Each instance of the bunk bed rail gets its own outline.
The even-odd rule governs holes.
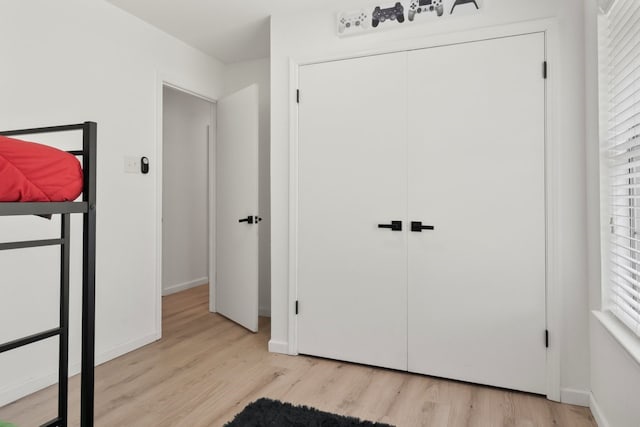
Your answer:
[[[33,128],[13,130],[4,131],[0,131],[0,134],[6,136],[13,136],[33,134],[49,133],[64,132],[69,131],[84,130],[85,126],[91,122],[85,122],[85,123],[65,125],[44,127]]]
[[[83,184],[82,201],[74,202],[48,202],[0,203],[0,216],[33,215],[46,215],[61,214],[61,234],[59,239],[55,239],[0,243],[0,251],[37,247],[59,245],[61,250],[60,265],[60,319],[58,327],[36,334],[0,344],[0,353],[8,351],[59,335],[58,416],[42,426],[47,427],[66,427],[68,423],[68,350],[69,328],[69,283],[70,247],[70,214],[83,213],[83,252],[82,287],[81,400],[80,423],[81,427],[92,427],[94,419],[94,375],[95,353],[95,309],[96,201],[97,125],[94,121],[78,124],[5,131],[0,131],[0,135],[9,136],[73,131],[82,130],[82,150],[67,151],[72,154],[83,158]]]

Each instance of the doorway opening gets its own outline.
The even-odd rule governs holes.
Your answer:
[[[163,85],[162,119],[162,268],[163,321],[167,316],[175,315],[171,311],[172,305],[164,307],[165,300],[171,296],[172,300],[189,299],[188,306],[197,307],[204,312],[210,310],[209,282],[213,280],[211,268],[211,228],[215,225],[213,204],[212,181],[215,164],[212,160],[215,144],[215,128],[216,104],[210,100],[167,85]]]
[[[214,312],[253,332],[258,331],[259,267],[259,226],[263,219],[259,211],[259,123],[258,86],[254,84],[215,100],[163,81],[159,84],[158,127],[158,209],[157,298],[156,321],[159,339],[163,336],[163,299],[174,300],[176,294],[200,295],[203,313]],[[193,290],[202,286],[199,292]]]

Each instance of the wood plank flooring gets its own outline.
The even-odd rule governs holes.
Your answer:
[[[208,312],[207,285],[163,298],[164,336],[162,340],[100,366],[96,369],[96,426],[223,426],[249,403],[263,396],[315,407],[323,410],[391,424],[401,427],[427,426],[436,427],[481,426],[538,427],[542,426],[585,427],[596,426],[589,409],[555,403],[538,396],[352,364],[308,357],[295,357],[268,353],[269,319],[261,318],[259,334],[253,334],[222,317]],[[52,387],[0,408],[0,419],[13,422],[22,427],[36,426],[54,417],[56,409],[56,389]],[[71,378],[70,412],[73,417],[71,426],[78,426],[79,400],[79,377]]]

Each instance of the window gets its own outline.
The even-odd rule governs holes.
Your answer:
[[[609,218],[608,241],[603,245],[605,282],[606,307],[640,337],[640,1],[636,0],[603,1],[606,13],[601,17],[600,46],[601,80],[602,130],[603,177],[605,184],[603,188],[606,193],[602,199]]]

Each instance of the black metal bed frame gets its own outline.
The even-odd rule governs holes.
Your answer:
[[[81,396],[81,406],[80,423],[81,427],[92,427],[94,419],[94,371],[95,349],[95,284],[96,224],[96,153],[97,125],[94,121],[78,124],[8,131],[0,131],[0,135],[10,136],[64,132],[81,130],[83,137],[82,150],[67,151],[76,156],[82,156],[84,179],[82,201],[74,202],[34,202],[0,203],[0,216],[37,215],[61,215],[61,237],[56,239],[0,243],[0,251],[49,246],[60,246],[61,253],[60,266],[60,314],[59,327],[9,342],[0,345],[0,354],[5,352],[59,335],[58,410],[58,416],[41,427],[68,427],[68,369],[69,317],[69,276],[70,254],[70,214],[83,213],[82,325]]]

